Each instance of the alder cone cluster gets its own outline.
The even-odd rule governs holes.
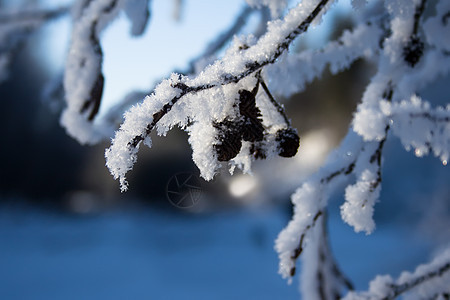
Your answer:
[[[265,129],[262,123],[262,115],[260,110],[256,105],[255,96],[257,92],[245,90],[240,90],[238,99],[239,113],[237,117],[233,119],[227,119],[221,122],[214,123],[213,126],[217,128],[219,133],[218,136],[219,143],[214,146],[219,161],[228,161],[237,156],[242,146],[242,141],[252,142],[250,152],[254,157],[264,159],[266,155],[260,142],[264,140],[265,134]],[[279,155],[283,157],[291,157],[296,155],[300,140],[295,129],[289,128],[277,131],[276,141],[278,145]]]

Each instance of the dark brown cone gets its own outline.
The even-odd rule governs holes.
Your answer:
[[[421,58],[423,54],[424,47],[424,43],[420,41],[420,40],[417,36],[413,36],[408,42],[404,48],[403,50],[403,54],[405,62],[410,66],[413,67],[418,63]]]
[[[237,124],[229,120],[225,120],[225,121],[213,124],[218,129],[219,133],[218,137],[220,144],[214,145],[215,150],[219,161],[228,161],[234,158],[240,151],[242,145],[241,136],[242,135]]]
[[[279,156],[286,157],[292,157],[297,153],[300,143],[300,139],[296,131],[297,130],[295,130],[291,128],[286,128],[288,129],[282,129],[278,131],[276,137],[276,141],[278,144]]]
[[[239,109],[240,113],[243,118],[243,129],[242,137],[244,141],[254,142],[257,141],[262,141],[264,137],[264,128],[262,124],[261,113],[257,106],[256,108],[255,95],[249,91],[245,90],[239,90]]]

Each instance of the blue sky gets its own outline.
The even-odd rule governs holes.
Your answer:
[[[216,35],[228,27],[234,20],[234,16],[238,14],[242,6],[242,1],[238,0],[222,1],[186,1],[181,21],[177,22],[172,18],[174,1],[152,1],[152,14],[149,26],[143,38],[129,38],[129,23],[125,16],[121,16],[119,20],[112,24],[105,33],[102,40],[105,54],[104,71],[107,75],[105,95],[105,101],[115,101],[127,88],[149,90],[155,81],[159,81],[160,77],[167,77],[173,69],[184,69],[192,58],[196,57]]]
[[[162,78],[166,77],[175,69],[183,69],[191,59],[199,55],[209,42],[219,33],[228,28],[241,9],[244,1],[240,0],[215,1],[197,0],[185,2],[181,20],[177,21],[173,19],[174,1],[164,1],[156,0],[151,3],[152,12],[149,26],[142,37],[130,37],[130,24],[126,16],[122,14],[104,31],[101,40],[104,56],[103,71],[106,77],[103,104],[104,108],[121,99],[130,91],[137,90],[148,90]],[[63,65],[69,39],[70,25],[69,19],[61,19],[46,28],[46,39],[43,52],[52,52],[49,63],[55,67]],[[62,5],[61,1],[47,0],[50,5]]]

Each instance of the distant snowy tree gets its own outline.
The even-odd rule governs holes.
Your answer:
[[[405,272],[396,280],[388,276],[376,276],[365,293],[352,291],[352,284],[338,268],[328,244],[326,221],[328,200],[338,185],[345,185],[345,201],[340,208],[342,220],[352,226],[356,232],[372,233],[375,228],[373,214],[382,186],[383,149],[387,139],[398,138],[408,152],[411,148],[417,156],[432,154],[447,166],[450,150],[450,106],[448,95],[442,95],[445,107],[421,98],[421,92],[435,80],[450,75],[450,0],[384,0],[375,1],[353,0],[354,27],[318,50],[291,51],[292,43],[313,26],[320,26],[322,16],[333,9],[334,0],[304,0],[300,1],[248,0],[229,30],[220,34],[198,58],[192,61],[189,69],[182,73],[174,73],[155,87],[147,97],[134,94],[102,116],[97,115],[101,105],[105,75],[102,70],[103,56],[101,38],[102,31],[123,11],[132,23],[131,35],[143,35],[150,16],[151,0],[75,0],[71,7],[52,9],[29,7],[20,10],[0,12],[0,80],[6,78],[9,63],[17,46],[45,22],[69,13],[73,24],[63,83],[66,105],[60,121],[69,134],[83,144],[93,144],[112,138],[112,145],[105,151],[106,165],[124,192],[128,189],[127,174],[134,167],[141,144],[152,147],[150,134],[154,131],[163,136],[176,125],[186,131],[193,151],[192,157],[204,179],[212,180],[220,168],[228,167],[232,174],[236,167],[248,174],[255,159],[269,159],[274,156],[293,157],[297,152],[301,140],[283,107],[276,99],[277,95],[289,96],[303,90],[306,84],[317,78],[327,69],[336,74],[347,69],[354,61],[362,59],[369,61],[376,71],[365,90],[355,112],[348,132],[338,148],[334,150],[320,170],[305,180],[292,196],[294,211],[292,219],[276,240],[275,247],[280,259],[279,273],[290,281],[297,272],[297,260],[302,257],[301,289],[304,299],[394,299],[399,296],[409,299],[450,299],[450,257],[448,249],[429,264],[420,266],[412,273]],[[259,15],[259,24],[250,35],[238,35],[251,15]],[[186,2],[175,1],[177,19]],[[224,54],[220,52],[224,45],[229,45]],[[119,129],[116,124],[125,113]]]

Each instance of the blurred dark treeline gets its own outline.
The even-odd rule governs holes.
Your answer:
[[[42,89],[50,78],[47,70],[42,67],[33,55],[31,41],[15,52],[10,67],[9,78],[0,85],[1,109],[3,115],[0,121],[0,128],[3,139],[0,154],[3,159],[0,185],[1,199],[6,199],[10,197],[18,197],[31,198],[35,201],[46,201],[60,198],[70,190],[82,187],[81,174],[87,157],[92,150],[88,147],[83,147],[67,136],[58,124],[58,115],[52,112],[41,99]]]
[[[42,96],[47,84],[52,80],[53,75],[36,54],[38,45],[39,32],[15,51],[10,64],[8,79],[0,84],[0,109],[2,113],[0,120],[0,134],[2,138],[0,155],[3,159],[1,166],[0,201],[11,199],[23,199],[35,203],[65,208],[80,192],[93,195],[99,202],[116,202],[125,197],[119,193],[118,183],[113,180],[104,164],[103,154],[108,142],[95,146],[83,146],[67,135],[59,123],[59,117],[64,99],[59,99],[60,103],[55,106]],[[136,177],[132,190],[127,194],[128,198],[156,199],[164,197],[166,181],[175,173],[192,169],[187,141],[184,145],[175,148],[179,150],[166,152],[172,159],[169,164],[166,160],[157,159],[146,162],[145,154],[140,157],[144,169],[138,166],[130,178]],[[170,135],[167,140],[184,141],[176,137],[185,133],[177,132]],[[144,174],[152,169],[151,179]]]

